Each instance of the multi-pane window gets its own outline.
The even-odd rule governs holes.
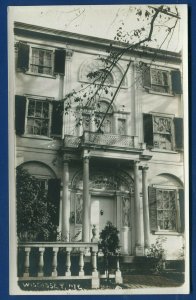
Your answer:
[[[150,92],[156,93],[160,93],[165,95],[169,95],[171,96],[177,94],[182,94],[182,92],[181,75],[180,70],[174,69],[161,69],[161,67],[150,66],[144,65],[143,72],[143,84],[144,88],[148,90]]]
[[[49,134],[49,103],[46,101],[37,100],[33,99],[29,99],[28,105],[27,116],[27,120],[26,133],[31,134],[48,136]]]
[[[151,89],[157,92],[164,93],[170,93],[171,90],[170,85],[171,87],[170,80],[170,73],[167,71],[162,70],[158,69],[155,69],[151,68]]]
[[[168,150],[172,150],[173,146],[172,139],[172,119],[167,117],[157,116],[153,116],[153,140],[154,148],[164,149]]]
[[[30,71],[33,73],[43,74],[52,75],[53,69],[52,71],[53,59],[53,52],[50,50],[41,49],[32,47],[31,58],[30,67]]]
[[[157,225],[159,230],[170,230],[175,231],[177,226],[176,222],[177,218],[176,213],[176,190],[175,190],[156,189],[157,212]]]

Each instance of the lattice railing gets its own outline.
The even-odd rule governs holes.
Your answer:
[[[117,147],[134,148],[134,137],[132,136],[121,135],[113,134],[106,134],[90,132],[84,132],[84,143],[99,145],[103,145],[113,147]]]
[[[64,147],[72,148],[76,148],[80,145],[81,139],[81,137],[73,136],[69,135],[65,135],[64,138]]]

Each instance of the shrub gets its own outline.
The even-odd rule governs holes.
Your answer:
[[[163,245],[166,241],[166,238],[162,237],[158,237],[155,242],[156,243],[151,244],[151,245],[147,251],[147,258],[149,258],[151,265],[152,271],[156,273],[161,273],[163,270],[165,265],[165,261],[166,253],[164,247],[163,249]]]
[[[109,260],[111,260],[110,258],[117,256],[120,254],[119,238],[118,234],[119,232],[115,226],[113,226],[111,222],[107,222],[107,223],[104,229],[101,231],[100,236],[99,249],[101,249],[104,255],[105,261],[105,269],[109,277]]]
[[[56,235],[56,226],[52,224],[51,215],[55,208],[48,200],[46,191],[44,185],[40,185],[40,181],[33,176],[29,174],[29,172],[25,170],[21,167],[17,167],[16,172],[16,183],[17,213],[17,233],[19,240],[40,241],[50,240],[54,240]]]

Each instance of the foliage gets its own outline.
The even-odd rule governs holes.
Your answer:
[[[33,240],[37,241],[50,240],[54,239],[56,234],[56,226],[52,224],[51,215],[52,211],[56,208],[48,201],[47,197],[47,193],[44,186],[40,182],[40,181],[33,176],[29,174],[30,173],[19,166],[16,170],[16,186],[17,208],[17,235],[20,240]]]
[[[166,241],[166,238],[162,237],[158,237],[155,242],[156,243],[151,244],[147,252],[147,256],[150,260],[151,258],[152,268],[153,272],[157,273],[161,273],[163,271],[165,262],[166,253],[164,248],[163,245]]]
[[[99,248],[101,248],[104,255],[107,256],[111,255],[115,255],[119,254],[120,247],[119,244],[119,239],[118,234],[119,232],[115,226],[113,226],[111,222],[107,222],[107,223],[104,229],[101,231],[100,236]]]
[[[66,114],[73,113],[76,120],[75,125],[76,127],[81,125],[88,120],[84,120],[84,112],[88,111],[88,119],[94,120],[98,132],[102,132],[104,120],[118,93],[124,81],[132,62],[132,58],[128,61],[127,66],[121,78],[115,87],[110,82],[109,78],[114,68],[123,56],[124,54],[128,54],[130,50],[140,49],[140,51],[147,46],[156,45],[156,49],[161,49],[164,44],[169,44],[172,38],[175,29],[180,18],[178,10],[176,6],[159,5],[161,6],[140,6],[130,7],[126,13],[126,17],[122,18],[114,36],[114,42],[111,41],[106,48],[106,54],[97,57],[97,61],[101,61],[103,65],[94,66],[94,70],[87,74],[86,83],[82,84],[80,89],[76,90],[74,89],[64,97],[64,113]],[[97,112],[100,112],[99,102],[102,97],[107,99],[109,103],[108,109],[99,118]],[[130,30],[130,18],[133,18],[133,12],[136,20],[135,29]],[[151,61],[155,61],[157,54],[155,50],[155,54]],[[142,66],[143,72],[147,67]],[[139,82],[138,77],[135,81]],[[159,37],[159,42],[157,41],[157,37]]]
[[[107,275],[107,281],[109,281],[109,265],[111,266],[114,262],[115,256],[119,256],[120,254],[119,238],[118,235],[119,232],[116,227],[112,225],[112,223],[108,221],[104,229],[101,231],[100,236],[99,249],[101,249],[104,255],[105,261],[104,260],[104,265]],[[114,258],[113,260],[111,259]],[[109,262],[110,260],[110,264]]]

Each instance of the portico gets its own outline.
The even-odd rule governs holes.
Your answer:
[[[99,234],[109,220],[119,231],[122,255],[129,255],[144,256],[145,248],[149,248],[149,238],[150,234],[147,183],[147,173],[148,167],[140,161],[138,153],[125,153],[121,155],[121,159],[114,156],[119,153],[113,153],[107,150],[107,162],[106,164],[105,151],[91,150],[84,149],[81,154],[82,158],[82,169],[70,178],[70,168],[72,168],[72,162],[76,157],[64,153],[62,199],[61,224],[62,239],[66,238],[66,241],[73,241],[76,235],[78,241],[89,243],[92,239],[92,229],[96,226],[96,240],[99,240]]]

